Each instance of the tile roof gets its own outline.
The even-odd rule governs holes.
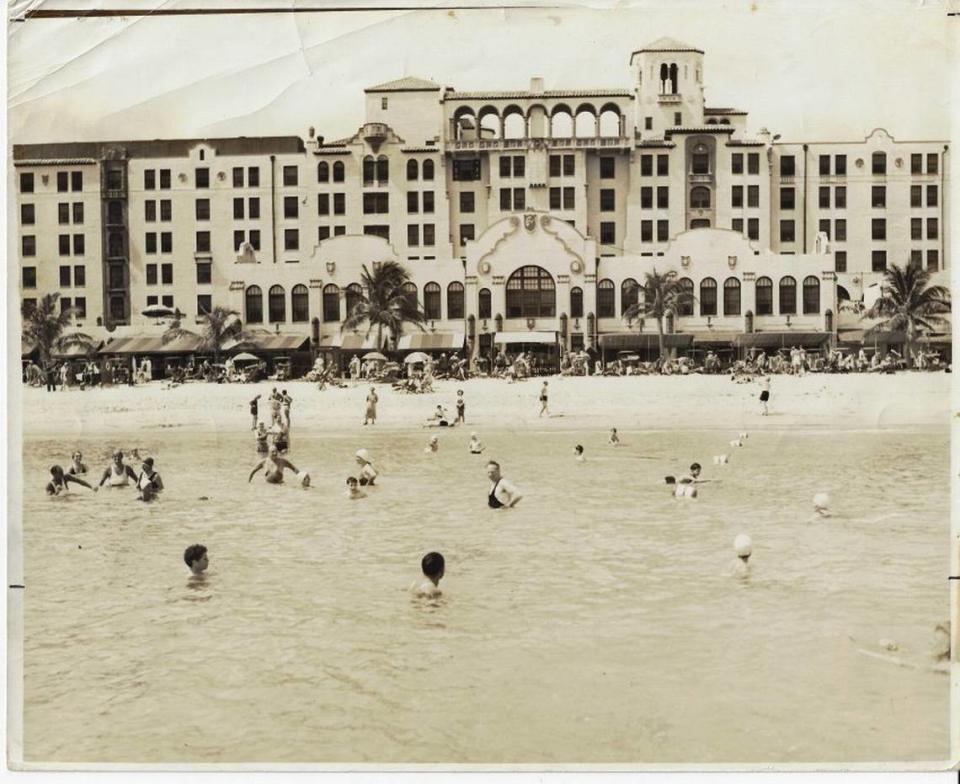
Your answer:
[[[387,82],[371,87],[365,89],[365,92],[413,91],[432,91],[440,89],[440,85],[434,82],[416,77],[409,76]]]
[[[675,39],[668,37],[662,37],[634,52],[634,54],[641,52],[695,52],[703,54],[703,50],[698,49]]]
[[[451,91],[446,92],[443,97],[444,100],[489,99],[493,100],[502,99],[534,99],[623,97],[632,99],[634,97],[632,92],[626,89],[618,89],[601,88],[590,90],[547,90],[540,92],[535,92],[524,90],[461,92]]]

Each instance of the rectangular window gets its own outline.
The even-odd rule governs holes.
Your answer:
[[[73,267],[74,279],[74,285],[77,287],[85,287],[85,266],[81,265],[78,265]]]
[[[747,223],[748,227],[747,235],[750,240],[759,240],[759,218],[749,218]]]
[[[161,253],[172,253],[172,232],[162,232],[160,235],[160,247]]]
[[[209,188],[209,168],[195,168],[195,188],[202,189]]]
[[[886,208],[886,186],[872,186],[871,193],[871,203],[873,208]]]
[[[159,301],[158,295],[148,295],[146,299],[147,307],[157,305]]]
[[[57,172],[57,192],[69,192],[69,174],[66,172]]]
[[[195,236],[196,244],[196,252],[201,253],[209,253],[211,249],[210,231],[198,231]]]
[[[161,281],[163,285],[171,285],[173,282],[173,265],[170,263],[165,263],[161,265]]]
[[[33,204],[23,204],[20,211],[21,223],[23,225],[35,225],[35,208]]]
[[[641,155],[641,176],[653,176],[653,155]]]
[[[847,239],[847,223],[846,219],[836,219],[834,227],[834,241],[841,242],[845,242]]]
[[[575,173],[575,156],[571,154],[563,156],[563,176],[573,176]]]
[[[732,174],[743,174],[743,153],[733,153],[731,159],[731,168]]]
[[[910,253],[910,266],[921,270],[923,262],[923,251],[918,249],[913,249]]]
[[[513,188],[513,209],[518,211],[525,209],[525,188]]]
[[[615,211],[615,189],[600,189],[600,212],[606,212]]]
[[[828,186],[820,186],[818,190],[819,200],[819,207],[822,209],[830,209],[830,202],[831,188]]]
[[[710,173],[709,164],[710,156],[706,153],[693,153],[691,163],[691,174],[701,174],[705,175]]]
[[[647,115],[644,119],[644,124],[645,130],[653,130],[653,117]]]
[[[600,243],[606,245],[614,245],[616,240],[615,222],[600,222]]]
[[[657,176],[668,176],[669,170],[669,155],[657,155]]]
[[[615,167],[616,161],[614,157],[605,156],[600,158],[600,162],[599,166],[600,170],[600,178],[605,179],[615,178]]]
[[[834,255],[835,259],[835,270],[838,272],[847,272],[847,255],[846,251],[836,251]]]
[[[415,224],[409,224],[407,227],[407,245],[411,247],[419,247],[420,243],[420,236],[419,225]]]
[[[235,230],[233,233],[234,247],[234,251],[239,251],[245,240],[245,234],[244,230]]]
[[[910,207],[915,208],[922,207],[922,185],[912,185],[910,189]]]
[[[754,208],[759,207],[759,185],[749,185],[747,193],[748,198],[747,205],[750,208]]]
[[[733,218],[731,228],[734,231],[743,234],[743,218]]]
[[[171,189],[171,169],[159,169],[159,179],[160,189]]]
[[[657,242],[665,242],[669,240],[669,221],[665,220],[657,220]]]
[[[921,218],[911,218],[911,240],[921,240],[923,237],[923,227]]]
[[[927,218],[927,239],[932,240],[938,238],[938,218]]]
[[[872,156],[872,174],[877,175],[886,175],[886,154],[882,152],[875,152]]]
[[[299,215],[298,202],[298,197],[294,197],[286,196],[283,201],[284,209],[284,219],[297,219]]]
[[[830,239],[831,231],[831,221],[828,219],[821,219],[818,223],[818,231],[826,235],[828,239]]]
[[[73,254],[76,255],[81,256],[85,254],[85,235],[81,234],[75,234],[73,237]]]
[[[793,242],[795,241],[795,221],[791,219],[789,220],[780,220],[780,242],[784,243]]]
[[[70,222],[70,212],[68,203],[58,203],[58,223],[61,225],[68,225]]]
[[[791,210],[795,209],[795,189],[791,187],[780,189],[780,210]]]
[[[820,176],[830,176],[830,166],[831,160],[829,155],[819,155],[819,172]]]
[[[71,273],[72,271],[70,266],[59,266],[59,285],[62,287],[71,287]]]
[[[72,299],[69,297],[61,297],[59,301],[61,313],[64,313],[70,310],[72,306]]]
[[[243,167],[233,167],[232,172],[232,179],[233,187],[238,188],[244,187],[244,171]]]
[[[336,193],[333,200],[334,212],[335,215],[345,215],[345,193]]]
[[[562,209],[562,188],[549,188],[549,206],[551,210],[558,210]]]
[[[212,295],[206,294],[197,295],[197,316],[210,313],[212,309]]]
[[[146,285],[156,285],[158,281],[157,272],[158,265],[154,264],[147,264],[145,270],[146,268]]]
[[[36,237],[31,235],[22,236],[21,249],[21,255],[25,257],[32,257],[36,255]]]
[[[195,218],[199,221],[206,221],[210,219],[210,199],[197,199],[195,203]]]
[[[163,222],[170,222],[172,219],[172,201],[168,199],[160,200],[160,220]]]
[[[658,186],[656,190],[657,204],[657,208],[664,209],[669,207],[669,188],[666,186]]]
[[[911,174],[915,175],[919,175],[923,173],[923,154],[911,154]]]
[[[423,246],[432,247],[435,245],[435,225],[431,223],[423,225]]]
[[[34,173],[20,173],[20,193],[33,193],[35,184],[34,179]]]
[[[479,159],[473,159],[459,160],[455,159],[453,162],[453,181],[476,181],[480,180],[481,174],[481,164]]]
[[[522,156],[513,156],[513,177],[521,177],[525,176],[525,158]]]
[[[927,185],[927,207],[934,207],[938,206],[938,189],[937,185]]]
[[[749,153],[747,157],[748,167],[747,173],[750,175],[755,175],[759,174],[759,160],[760,158],[759,153]]]
[[[36,267],[22,267],[23,285],[24,288],[36,288]]]
[[[233,218],[236,220],[240,220],[244,219],[245,213],[245,200],[242,198],[233,198]]]
[[[682,112],[674,112],[673,126],[678,127],[682,125]]]
[[[502,178],[506,178],[511,176],[511,156],[501,155],[499,158],[499,176]]]
[[[74,299],[75,318],[78,319],[86,319],[86,297],[78,297]]]
[[[641,223],[641,242],[653,242],[653,221],[649,220],[643,220]]]
[[[512,191],[508,188],[501,188],[499,194],[500,209],[503,211],[510,211],[512,206]]]
[[[385,214],[389,212],[389,193],[365,193],[363,196],[363,210],[364,214]]]
[[[834,206],[838,209],[845,209],[847,205],[846,194],[846,186],[839,186],[835,188],[834,197]]]
[[[467,191],[459,193],[459,207],[461,213],[473,213],[475,208],[475,197],[473,192]]]
[[[882,250],[874,250],[871,255],[872,265],[872,272],[881,272],[885,271],[887,266],[886,251]]]
[[[259,219],[260,217],[260,201],[259,197],[252,197],[248,199],[248,218],[252,220]]]
[[[161,302],[164,307],[173,308],[174,304],[174,299],[173,295],[161,295]]]
[[[152,200],[144,202],[145,214],[144,218],[146,222],[156,222],[157,218],[157,202]]]
[[[286,187],[298,186],[298,167],[294,165],[283,166],[283,185]]]
[[[212,264],[208,262],[203,262],[196,265],[196,282],[199,284],[211,284],[212,280]]]
[[[70,235],[63,234],[58,236],[58,243],[59,255],[64,256],[70,256]]]
[[[83,172],[76,171],[71,173],[71,190],[75,192],[82,191],[83,189]]]
[[[255,251],[259,251],[261,249],[260,230],[250,230],[248,240],[250,244]]]
[[[144,169],[144,190],[154,190],[156,187],[156,170],[150,169]]]
[[[653,207],[653,187],[641,187],[641,209],[648,209]]]
[[[927,251],[927,269],[931,272],[936,272],[939,268],[939,258],[937,249],[931,249]]]
[[[834,156],[834,171],[836,176],[846,176],[846,162],[847,158],[845,154]]]
[[[318,241],[321,242],[327,239],[331,236],[331,230],[329,226],[320,226],[318,229]]]
[[[565,187],[563,190],[563,208],[567,210],[571,210],[575,208],[575,188],[571,187]]]
[[[299,233],[298,229],[284,229],[284,249],[288,251],[299,249]]]
[[[872,231],[871,235],[873,240],[886,240],[886,220],[881,218],[879,219],[872,219]]]
[[[419,213],[419,195],[416,191],[407,192],[407,214],[415,214]]]
[[[472,241],[475,237],[475,228],[473,224],[461,224],[460,229],[460,244],[461,246],[465,245],[467,241]]]
[[[560,177],[561,173],[562,159],[560,155],[549,155],[549,177]]]
[[[791,155],[785,155],[780,158],[780,177],[790,177],[795,176],[795,157]]]
[[[259,187],[259,167],[248,167],[247,174],[247,181],[248,187]]]
[[[939,157],[937,153],[929,153],[927,156],[927,174],[930,175],[934,174],[938,174],[938,161]]]

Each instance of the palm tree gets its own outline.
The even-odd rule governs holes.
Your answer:
[[[916,342],[922,333],[934,331],[935,327],[948,323],[944,316],[951,311],[950,291],[942,285],[930,285],[931,273],[912,263],[902,268],[894,264],[884,272],[881,295],[866,313],[863,318],[881,319],[866,331],[867,335],[880,331],[905,332],[908,360],[912,366]]]
[[[682,286],[675,270],[670,270],[663,274],[658,273],[654,267],[652,271],[646,273],[643,287],[644,297],[626,310],[623,316],[629,323],[638,318],[652,318],[656,320],[658,332],[659,355],[662,360],[664,354],[664,341],[663,320],[668,311],[679,312],[680,306],[693,301],[693,295]]]
[[[199,350],[213,354],[215,363],[219,363],[219,357],[225,343],[233,339],[239,340],[246,337],[238,311],[218,305],[213,307],[210,311],[202,313],[200,317],[202,325],[199,335],[184,328],[181,324],[182,315],[178,310],[174,319],[163,335],[163,342],[167,343],[185,337],[199,337]]]
[[[45,294],[37,304],[25,304],[22,308],[22,330],[24,338],[38,348],[42,367],[49,366],[54,351],[63,352],[75,347],[79,347],[88,352],[93,350],[94,342],[91,336],[80,332],[64,333],[70,324],[75,311],[71,308],[56,311],[60,293]]]
[[[363,324],[367,324],[366,339],[375,326],[377,330],[377,348],[382,350],[384,346],[384,329],[395,346],[405,323],[412,323],[425,332],[426,316],[403,290],[404,284],[410,281],[409,272],[396,261],[386,261],[375,265],[372,273],[364,264],[361,279],[364,291],[350,313],[346,316],[340,331],[354,330]]]

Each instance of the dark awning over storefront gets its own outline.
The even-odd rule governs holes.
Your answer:
[[[879,344],[897,344],[905,342],[906,338],[905,333],[901,332],[877,331],[871,332],[861,329],[853,330],[842,330],[838,332],[838,341],[845,344],[866,344],[870,345]]]
[[[643,349],[650,350],[659,348],[659,336],[654,333],[617,333],[600,335],[598,341],[601,348],[607,350],[632,350]],[[691,345],[695,336],[691,334],[664,334],[663,339],[664,348],[685,348]]]
[[[820,346],[831,338],[831,333],[823,332],[759,332],[737,335],[736,344],[743,347],[769,349],[790,348],[794,346],[807,348]]]
[[[716,331],[718,332],[694,333],[693,340],[695,346],[703,345],[704,346],[724,346],[728,347],[733,345],[738,337],[742,333],[734,332],[724,332]]]

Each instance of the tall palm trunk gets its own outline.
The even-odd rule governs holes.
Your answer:
[[[658,340],[659,357],[662,362],[664,356],[664,344],[663,319],[663,315],[660,315],[656,320],[658,331]]]

